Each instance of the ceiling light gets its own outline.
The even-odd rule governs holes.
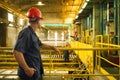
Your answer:
[[[82,13],[83,9],[80,9],[79,13]]]
[[[0,22],[0,23],[4,23],[2,22]]]
[[[14,18],[13,19],[13,14],[9,13],[8,14],[8,21],[9,21],[13,22]]]
[[[77,19],[79,17],[78,14],[75,18]]]
[[[10,27],[14,26],[14,25],[10,23],[9,26],[12,26]]]
[[[74,18],[66,18],[65,21],[65,23],[72,23],[73,19]]]
[[[24,20],[22,19],[20,19],[20,25],[23,25]]]
[[[42,5],[46,5],[44,4],[40,1],[36,4],[40,6]]]
[[[89,1],[91,0],[87,0],[85,1]]]
[[[84,9],[87,5],[88,3],[86,1],[82,7]]]

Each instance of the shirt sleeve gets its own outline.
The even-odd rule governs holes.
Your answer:
[[[42,46],[42,44],[41,40],[38,39],[39,45],[40,46]]]
[[[21,51],[19,52],[25,53],[26,51],[27,46],[29,42],[28,40],[30,40],[28,38],[29,34],[24,32],[25,33],[20,32],[22,33],[19,33],[18,38],[15,45],[14,50]]]

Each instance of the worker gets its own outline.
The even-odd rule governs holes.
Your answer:
[[[76,31],[74,34],[74,40],[78,41],[78,33]]]
[[[40,29],[40,22],[42,19],[41,11],[37,8],[33,7],[29,9],[28,12],[27,16],[29,20],[30,25],[27,26],[27,27],[20,31],[19,35],[14,48],[13,53],[14,56],[19,65],[18,70],[18,75],[20,79],[21,80],[42,80],[43,69],[41,58],[40,51],[40,47],[48,49],[52,49],[56,51],[57,55],[58,54],[60,53],[59,49],[56,48],[56,47],[45,44],[40,41],[35,32],[39,27]]]
[[[63,55],[64,58],[64,61],[67,62],[69,62],[69,50],[63,50],[64,57]],[[66,46],[67,48],[71,46],[70,45],[69,42],[66,42],[65,44],[65,48]]]
[[[74,36],[69,36],[72,38],[76,41],[78,41],[79,40],[78,35],[77,31],[76,33],[75,31]]]

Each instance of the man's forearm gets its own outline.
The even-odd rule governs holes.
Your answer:
[[[14,56],[16,59],[16,60],[21,67],[25,70],[29,69],[29,68],[26,62],[22,53],[16,50],[13,51]]]
[[[45,48],[55,50],[57,54],[60,54],[60,52],[56,47],[45,44],[41,44],[43,45],[40,47]]]
[[[52,49],[54,50],[55,47],[50,45],[44,44],[43,43],[41,47],[43,48]]]

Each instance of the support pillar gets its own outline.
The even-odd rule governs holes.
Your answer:
[[[115,3],[113,3],[117,5],[116,8],[117,6],[116,10],[117,14],[116,12],[117,17],[115,18],[117,18],[117,22],[116,25],[118,29],[117,33],[118,31],[118,40],[117,38],[118,42],[118,45],[120,45],[120,0],[115,0]],[[118,51],[119,59],[119,66],[120,64],[120,51]],[[119,75],[120,73],[120,67],[119,69]],[[114,15],[115,15],[115,14],[114,13]],[[119,78],[120,80],[120,77]]]
[[[0,47],[6,47],[6,32],[7,22],[6,24],[7,18],[7,11],[3,10],[5,9],[0,8],[0,17],[2,20],[0,22]]]

